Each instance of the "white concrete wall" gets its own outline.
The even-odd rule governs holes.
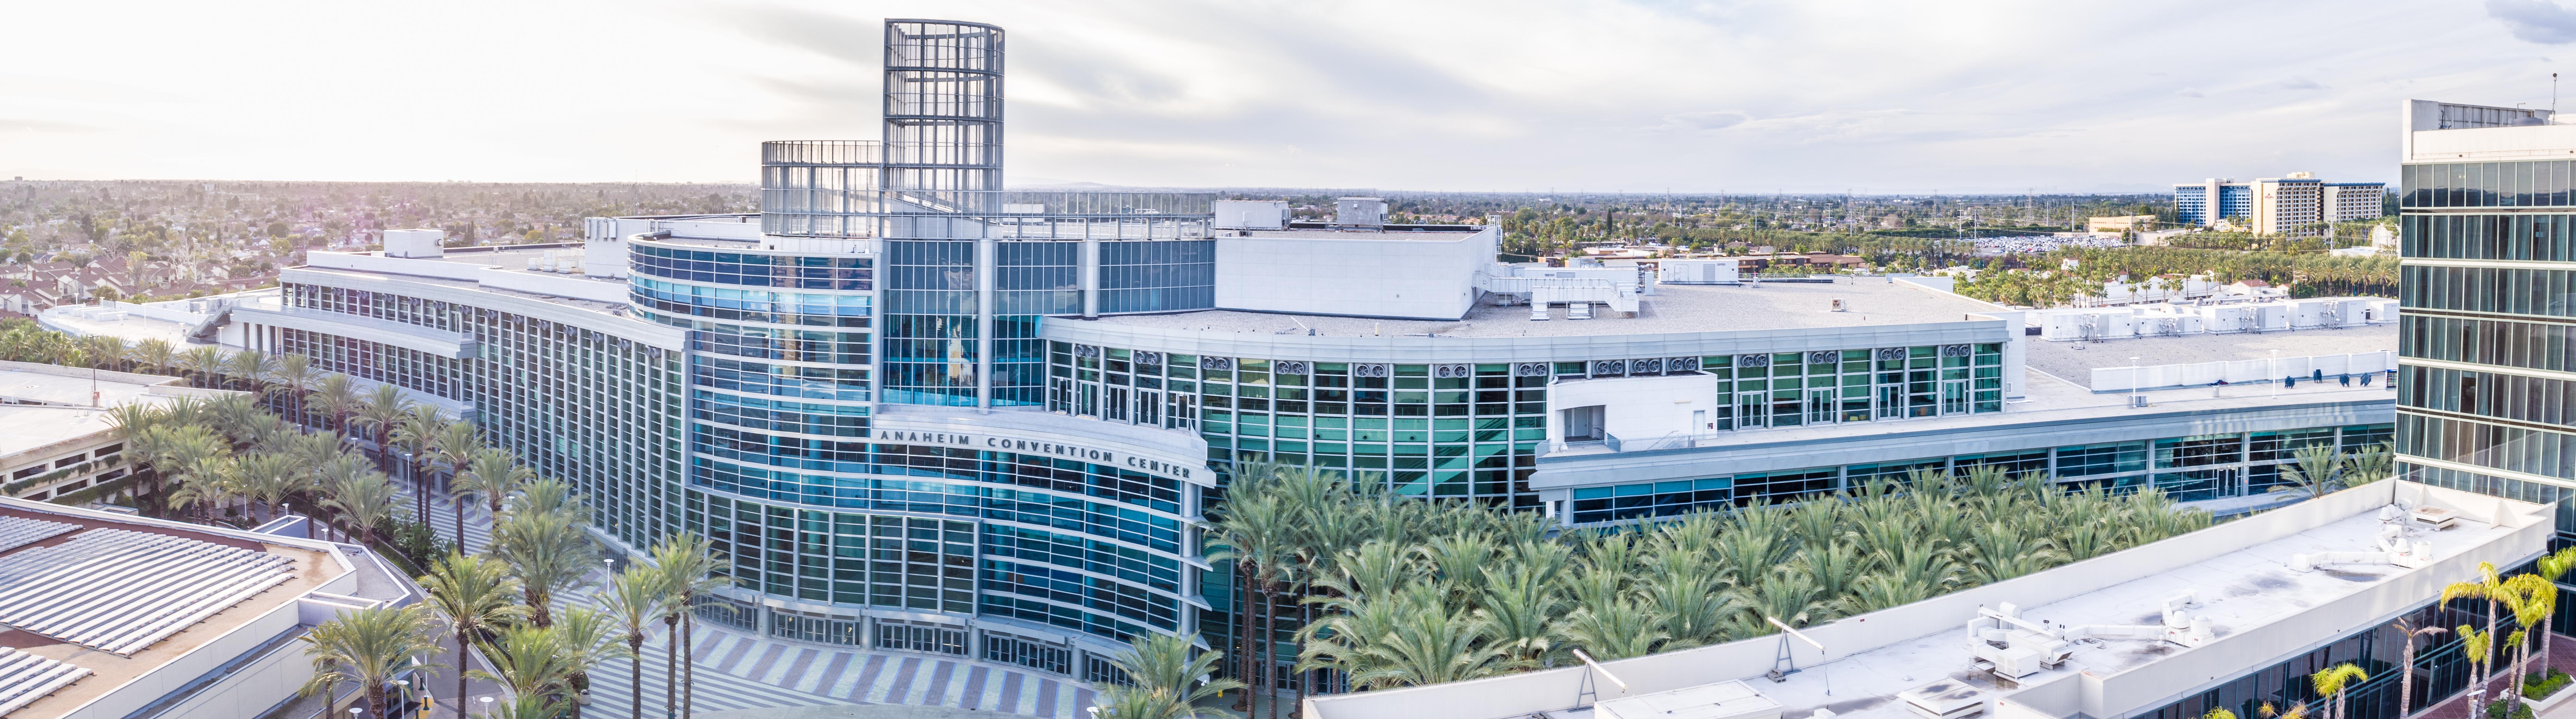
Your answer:
[[[1713,425],[1717,407],[1716,379],[1710,374],[1653,377],[1588,379],[1553,383],[1548,393],[1549,441],[1563,442],[1564,423],[1555,417],[1555,412],[1576,407],[1604,406],[1604,430],[1632,446],[1668,436],[1706,434],[1716,431]],[[1701,418],[1696,425],[1693,421],[1694,411]]]
[[[2331,382],[2338,375],[2391,371],[2397,367],[2393,350],[2379,352],[2228,361],[2131,367],[2095,368],[2087,385],[2097,392],[2210,385],[2222,380],[2234,384],[2274,381],[2293,376],[2302,382],[2310,381],[2315,372],[2322,371]]]
[[[1404,233],[1401,238],[1350,232],[1351,239],[1326,236],[1272,237],[1221,237],[1216,240],[1215,298],[1218,309],[1399,318],[1458,319],[1473,307],[1477,272],[1495,258],[1497,231],[1491,228],[1475,233]]]
[[[214,684],[199,690],[187,698],[156,715],[156,719],[235,719],[258,716],[294,697],[303,684],[315,676],[311,662],[303,652],[304,642],[294,641],[272,648],[269,653],[232,670]]]

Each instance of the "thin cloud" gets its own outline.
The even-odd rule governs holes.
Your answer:
[[[2485,7],[2490,16],[2504,23],[2515,37],[2530,42],[2545,44],[2565,44],[2576,41],[2576,11],[2551,0],[2487,0]]]

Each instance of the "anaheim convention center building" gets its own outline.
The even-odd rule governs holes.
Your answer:
[[[1004,191],[1003,31],[977,23],[889,20],[881,140],[768,142],[761,147],[758,214],[591,218],[581,244],[445,247],[436,231],[388,231],[381,252],[313,252],[272,291],[171,303],[57,308],[43,322],[70,332],[186,338],[312,358],[320,368],[395,387],[473,421],[543,475],[572,480],[595,506],[599,533],[629,552],[684,529],[714,537],[736,580],[708,614],[773,640],[971,656],[1093,681],[1109,675],[1106,659],[1137,633],[1194,633],[1231,643],[1229,567],[1205,560],[1201,524],[1238,460],[1275,461],[1371,476],[1405,497],[1488,503],[1593,528],[1764,501],[1793,501],[1914,469],[2047,471],[2069,485],[2154,486],[2227,517],[2276,507],[2280,468],[2299,447],[2372,448],[2395,435],[2396,308],[2391,300],[2218,298],[2136,307],[2019,311],[1952,294],[1946,277],[1843,276],[1794,281],[1739,275],[1732,261],[1500,264],[1496,226],[1389,224],[1379,199],[1340,199],[1326,221],[1295,221],[1286,202],[1187,194]],[[2191,571],[2312,528],[2332,538],[2370,535],[2369,506],[2347,502],[2225,524],[2247,535],[2126,569],[2141,576]],[[2546,508],[2427,494],[2410,502],[2456,505],[2482,528],[2433,543],[2441,555],[2523,561],[2549,533]],[[1519,680],[1550,699],[1495,707],[1494,717],[1560,708],[1552,673]],[[2107,574],[2005,600],[2033,606],[2102,588]],[[1410,708],[1316,705],[1324,716],[1399,716]],[[2190,689],[2162,678],[2122,706],[2138,707]],[[1916,629],[1958,625],[1944,604]],[[1741,662],[1770,662],[1765,643]]]

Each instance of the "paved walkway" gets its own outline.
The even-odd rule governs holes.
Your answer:
[[[1083,719],[1095,696],[1083,683],[1018,667],[937,655],[876,651],[775,640],[700,621],[695,630],[695,711],[700,713],[746,709],[861,704],[903,704],[1001,712],[1055,719]],[[631,667],[626,660],[611,660],[591,674],[593,702],[584,713],[592,717],[623,717],[631,713]],[[666,637],[656,635],[646,640],[643,684],[647,717],[662,717]],[[470,549],[484,550],[492,520],[480,507],[467,507],[466,540]],[[454,506],[448,498],[432,495],[433,528],[442,539],[453,541]],[[557,598],[558,607],[588,603],[590,589]],[[595,572],[589,578],[595,587],[605,573]]]

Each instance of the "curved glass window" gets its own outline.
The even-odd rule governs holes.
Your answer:
[[[871,258],[859,256],[792,256],[664,247],[638,242],[630,247],[629,264],[635,274],[696,282],[763,287],[848,290],[873,290],[873,264]]]
[[[799,398],[865,401],[870,399],[868,370],[863,369],[807,367],[749,362],[716,357],[702,358],[691,367],[692,384],[715,389]]]

